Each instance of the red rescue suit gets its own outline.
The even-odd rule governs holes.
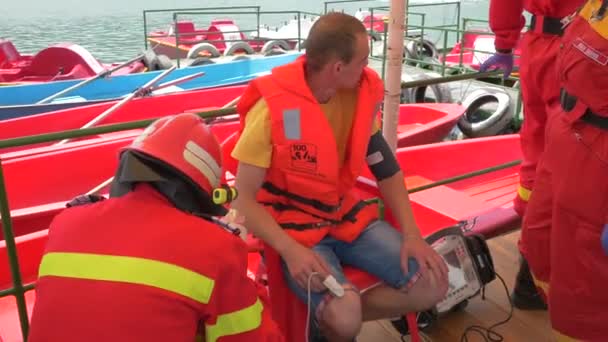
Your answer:
[[[596,21],[590,20],[602,4],[601,0],[590,0],[567,28],[557,66],[563,88],[561,113],[549,119],[547,127],[546,151],[539,165],[535,187],[524,222],[521,243],[533,274],[549,278],[549,309],[552,326],[558,334],[585,341],[594,342],[605,341],[608,336],[608,293],[605,288],[608,283],[608,258],[601,249],[601,233],[608,219],[608,16],[598,17]]]
[[[138,185],[135,190],[121,197],[67,209],[57,216],[50,226],[48,243],[41,264],[36,288],[37,298],[33,311],[29,338],[30,342],[45,341],[159,341],[193,342],[198,332],[206,342],[253,341],[284,341],[272,319],[263,293],[247,276],[247,248],[243,240],[208,221],[175,209],[163,196],[147,185]]]
[[[520,133],[523,160],[520,170],[520,187],[514,204],[517,212],[523,217],[526,204],[534,185],[534,178],[538,161],[544,149],[545,124],[549,114],[556,111],[559,104],[559,88],[555,63],[560,44],[561,26],[560,19],[571,15],[577,8],[583,4],[584,0],[492,0],[490,4],[490,26],[495,35],[495,46],[497,50],[514,49],[520,39],[522,30],[525,24],[525,19],[523,15],[523,9],[532,14],[530,29],[523,36],[521,43],[520,76],[524,118]]]
[[[356,180],[366,165],[366,155],[374,121],[383,98],[383,83],[373,70],[365,68],[358,89],[356,111],[354,116],[344,164],[340,165],[334,134],[321,108],[309,89],[305,79],[305,58],[301,57],[294,62],[274,69],[271,75],[254,80],[247,89],[237,108],[243,124],[251,107],[262,97],[266,100],[270,113],[273,150],[272,161],[257,200],[266,206],[276,221],[297,241],[311,248],[329,234],[340,240],[352,242],[368,224],[379,216],[377,205],[368,205],[360,199],[354,188]]]

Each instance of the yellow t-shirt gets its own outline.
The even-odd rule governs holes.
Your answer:
[[[270,119],[270,115],[268,107],[265,100],[262,97],[250,110],[246,116],[244,129],[231,155],[241,162],[264,168],[268,168],[271,163],[272,153]],[[340,165],[342,165],[344,158],[345,150],[355,113],[357,98],[356,90],[340,90],[332,97],[328,103],[320,105],[333,131],[338,149],[338,155],[340,159]],[[379,124],[376,119],[372,130],[372,134],[376,133],[379,129]]]

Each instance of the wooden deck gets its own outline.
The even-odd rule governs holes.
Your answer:
[[[510,304],[508,296],[501,282],[498,278],[486,287],[486,299],[482,300],[480,295],[471,299],[468,306],[461,312],[451,313],[438,321],[431,332],[425,336],[427,341],[461,341],[462,334],[469,325],[477,325],[488,327],[507,318],[510,310]],[[493,330],[502,335],[505,342],[523,342],[532,341],[536,342],[553,341],[547,311],[522,311],[514,308],[512,319]],[[497,272],[505,281],[510,292],[513,286],[518,267],[518,252],[516,243],[519,237],[519,232],[514,232],[507,235],[495,238],[488,242],[490,247]],[[360,342],[402,341],[399,334],[394,330],[389,322],[383,321],[366,322],[358,340]],[[487,341],[476,332],[468,332],[467,337],[469,342]]]

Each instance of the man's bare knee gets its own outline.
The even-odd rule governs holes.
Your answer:
[[[355,292],[347,290],[342,298],[332,297],[320,313],[320,318],[325,326],[334,334],[343,339],[349,340],[355,338],[359,333],[361,328],[362,322],[361,301],[359,295]]]
[[[402,291],[419,298],[424,311],[425,310],[430,309],[439,303],[446,295],[448,288],[448,282],[439,282],[435,280],[431,273],[428,277],[421,277],[411,286],[409,288],[405,287],[401,289]]]

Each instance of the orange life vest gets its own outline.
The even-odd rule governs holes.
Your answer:
[[[315,245],[328,233],[338,239],[349,242],[355,239],[368,224],[379,216],[377,205],[369,205],[362,201],[355,191],[354,185],[365,164],[368,145],[373,127],[373,122],[378,112],[384,94],[382,81],[372,69],[364,68],[357,95],[357,104],[342,167],[341,168],[334,134],[318,102],[312,94],[305,80],[305,58],[301,57],[292,63],[273,69],[272,74],[258,78],[250,83],[237,107],[243,126],[247,112],[260,98],[264,97],[270,111],[272,152],[272,160],[264,183],[257,198],[260,203],[264,204],[275,219],[293,238],[307,246]]]

